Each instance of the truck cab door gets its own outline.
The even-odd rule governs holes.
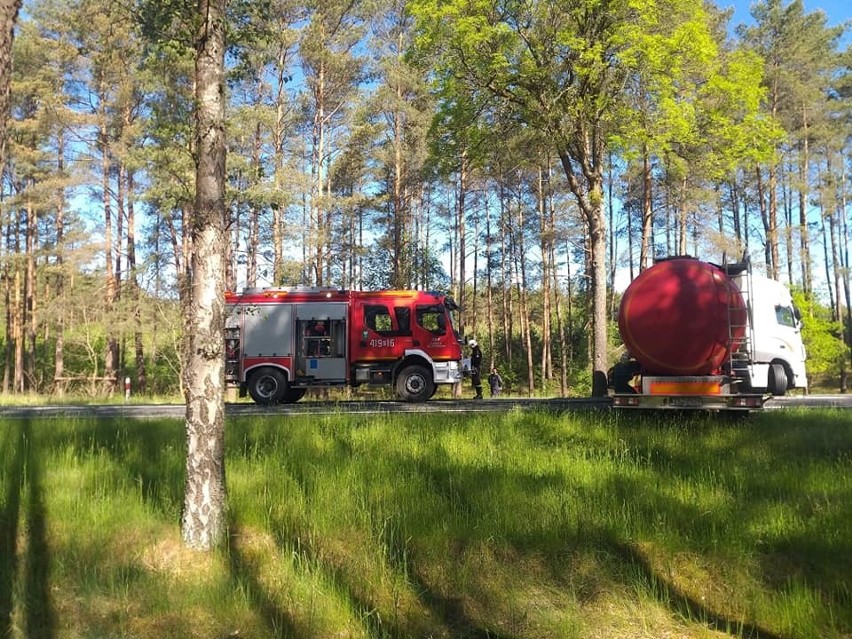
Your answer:
[[[362,324],[355,329],[357,333],[353,345],[353,362],[387,361],[392,362],[402,357],[407,349],[411,348],[413,343],[411,324],[410,309],[404,306],[394,307],[389,303],[364,303],[361,310]]]
[[[425,305],[416,306],[416,319],[414,331],[415,337],[419,347],[430,354],[434,358],[440,360],[454,359],[457,346],[457,338],[450,322],[444,306],[439,304]]]

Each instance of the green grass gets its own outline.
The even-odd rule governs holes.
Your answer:
[[[270,416],[228,420],[227,429],[230,536],[227,548],[205,555],[183,549],[178,526],[183,496],[184,433],[181,421],[0,420],[0,635],[15,637],[467,637],[471,638],[686,637],[842,638],[852,634],[852,420],[843,411],[771,412],[734,424],[709,416],[667,416],[663,420],[633,413],[546,414],[515,412],[499,415]]]

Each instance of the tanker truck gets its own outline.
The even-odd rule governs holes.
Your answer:
[[[790,389],[806,389],[805,352],[801,337],[801,316],[793,304],[789,290],[781,283],[754,272],[747,257],[740,262],[717,265],[689,257],[674,257],[660,260],[640,274],[623,293],[618,315],[619,332],[626,348],[625,356],[610,370],[608,382],[613,391],[613,406],[620,408],[738,410],[745,411],[760,409],[769,397],[783,395]]]

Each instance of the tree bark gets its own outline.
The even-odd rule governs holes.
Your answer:
[[[57,203],[54,224],[56,244],[55,266],[56,274],[54,286],[56,299],[64,306],[65,288],[64,242],[66,201],[64,188],[59,187],[56,191],[56,199]],[[64,394],[65,387],[64,382],[59,381],[64,375],[64,355],[65,313],[59,313],[56,322],[56,339],[54,349],[54,391],[60,395]],[[60,128],[57,141],[57,170],[60,180],[64,178],[65,167],[64,162],[65,141],[64,132]]]
[[[188,547],[200,550],[210,550],[223,542],[226,532],[226,509],[224,399],[224,292],[225,270],[224,250],[225,206],[224,200],[225,160],[224,103],[225,0],[199,0],[197,7],[201,23],[196,42],[196,146],[197,152],[195,213],[191,228],[193,245],[191,277],[190,332],[185,338],[189,343],[186,381],[186,417],[187,447],[185,501],[182,519],[182,537]]]
[[[104,392],[110,393],[114,392],[118,365],[118,342],[113,329],[114,321],[114,309],[117,293],[113,256],[113,231],[112,208],[110,189],[110,176],[111,164],[109,146],[109,135],[107,127],[106,99],[106,91],[102,88],[99,93],[100,102],[98,143],[101,153],[101,183],[104,221],[105,271],[104,316],[106,318],[107,326],[103,388]]]
[[[587,235],[589,250],[587,264],[590,286],[590,315],[592,326],[590,345],[592,372],[592,396],[602,396],[606,394],[606,371],[608,367],[606,299],[606,223],[603,207],[603,189],[602,168],[599,162],[592,164],[591,159],[587,158],[583,167],[584,184],[581,184],[572,165],[571,156],[566,152],[560,152],[560,156],[570,189],[577,200],[587,227]],[[585,146],[594,157],[602,157],[602,141],[587,140]],[[595,153],[590,152],[594,145]]]
[[[800,257],[802,272],[802,286],[805,293],[810,294],[813,288],[811,270],[811,260],[809,246],[809,232],[808,227],[807,204],[809,193],[809,139],[807,109],[803,106],[803,139],[799,170],[800,183],[799,194],[799,215]]]
[[[28,201],[26,211],[25,260],[25,306],[23,311],[25,339],[24,374],[24,387],[36,391],[36,335],[37,331],[36,306],[36,259],[37,231],[38,225],[37,212],[31,201]]]
[[[6,124],[9,113],[12,60],[12,49],[15,23],[23,0],[0,0],[0,176],[5,168],[6,132]]]
[[[649,152],[646,144],[643,148],[643,162],[642,173],[643,183],[642,206],[642,219],[640,253],[639,267],[640,273],[648,268],[651,262],[651,255],[653,251],[653,223],[652,194],[651,166]]]
[[[531,340],[531,331],[528,304],[528,290],[526,268],[524,230],[524,211],[521,184],[519,179],[518,202],[518,224],[516,246],[516,255],[515,262],[518,266],[518,283],[517,288],[518,292],[521,329],[527,356],[527,373],[528,395],[532,396],[535,391],[535,376],[534,363]]]
[[[135,211],[133,196],[135,182],[133,170],[128,170],[126,176],[128,200],[127,205],[127,263],[130,293],[131,294],[134,332],[134,353],[136,372],[136,391],[144,394],[147,389],[147,374],[144,353],[142,315],[141,302],[141,293],[138,276],[135,248],[136,243],[135,232]]]
[[[774,272],[772,258],[772,228],[769,216],[769,212],[765,196],[765,189],[761,169],[757,166],[756,172],[758,200],[760,213],[765,233],[764,254],[766,264],[767,274],[770,278],[774,278]]]
[[[456,243],[458,256],[458,279],[459,293],[457,299],[462,310],[460,314],[460,325],[459,329],[462,336],[466,335],[466,317],[467,313],[466,304],[466,231],[465,223],[466,217],[466,199],[468,184],[468,165],[466,152],[462,150],[459,160],[459,173],[458,200],[456,214],[456,229],[457,239]]]
[[[845,335],[846,344],[850,359],[850,366],[852,366],[852,293],[850,285],[852,278],[852,271],[850,267],[849,246],[850,238],[848,220],[845,214],[847,210],[847,198],[845,189],[840,189],[840,196],[838,204],[838,213],[840,241],[840,257],[843,276],[843,286],[846,311],[845,326],[846,330]],[[841,368],[841,378],[840,391],[845,394],[848,390],[848,371],[844,364]],[[841,177],[840,184],[846,184],[846,168],[845,163],[841,163]]]

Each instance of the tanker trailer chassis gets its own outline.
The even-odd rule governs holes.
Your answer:
[[[747,412],[762,409],[770,394],[732,392],[732,387],[739,385],[742,381],[724,375],[680,376],[660,376],[646,375],[641,377],[641,393],[619,383],[612,397],[613,407],[631,409],[728,411]],[[614,379],[618,380],[620,375],[619,367],[629,363],[616,364],[611,374]]]

